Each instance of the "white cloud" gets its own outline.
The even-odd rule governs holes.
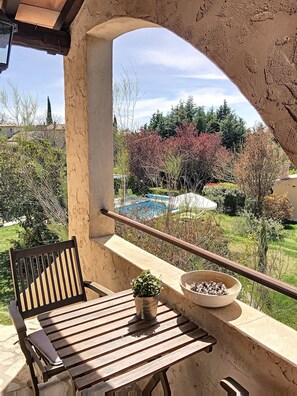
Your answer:
[[[148,64],[186,73],[192,78],[207,79],[229,79],[222,71],[203,54],[187,43],[182,40],[172,36],[171,45],[167,45],[165,49],[161,45],[155,44],[155,47],[145,49],[135,48],[135,59],[140,63],[147,66]],[[188,77],[186,74],[184,77]]]
[[[196,105],[209,107],[214,106],[219,106],[223,104],[224,99],[227,100],[229,105],[236,104],[242,104],[248,102],[246,98],[238,91],[234,93],[231,93],[222,88],[213,87],[209,86],[210,87],[206,87],[194,89],[185,89],[179,93],[179,98],[186,101],[189,96],[192,96]]]
[[[178,103],[179,99],[167,99],[163,97],[157,97],[159,98],[147,99],[143,99],[138,101],[135,108],[135,117],[136,121],[144,120],[148,121],[152,115],[152,114],[158,110],[166,114],[170,110],[172,105],[176,105]]]
[[[139,58],[143,59],[143,63],[156,65],[177,70],[187,71],[194,70],[198,68],[205,68],[206,63],[210,63],[201,54],[197,53],[189,53],[189,51],[185,51],[181,53],[175,50],[169,49],[164,50],[160,48],[161,49],[152,49],[140,50]]]
[[[190,79],[209,80],[228,80],[228,77],[222,73],[221,74],[213,73],[206,73],[202,74],[191,74],[175,75],[175,77],[185,78]]]

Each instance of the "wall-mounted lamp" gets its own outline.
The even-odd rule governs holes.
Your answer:
[[[16,29],[16,24],[9,19],[4,13],[1,9],[0,12],[0,73],[4,70],[6,70],[8,66],[10,54],[12,39],[13,34]]]

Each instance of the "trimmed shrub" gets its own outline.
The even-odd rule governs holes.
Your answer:
[[[266,217],[280,222],[284,224],[284,223],[292,218],[293,214],[293,207],[286,193],[281,195],[270,195],[265,197],[264,202],[265,211]]]
[[[245,194],[239,190],[236,184],[228,183],[209,183],[204,187],[203,192],[204,195],[211,200],[217,203],[218,207],[218,211],[229,215],[234,216],[238,214],[243,210],[245,203]]]

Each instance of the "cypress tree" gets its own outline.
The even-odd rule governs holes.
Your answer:
[[[114,115],[113,120],[113,127],[117,132],[118,128],[116,115]]]
[[[47,111],[46,124],[49,125],[53,124],[52,114],[51,109],[51,105],[49,97],[47,97]]]

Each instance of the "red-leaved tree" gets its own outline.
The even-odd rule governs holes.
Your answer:
[[[182,167],[180,181],[180,185],[183,189],[194,191],[201,190],[205,183],[211,176],[216,157],[222,147],[221,142],[221,137],[217,134],[205,134],[203,133],[198,136],[195,126],[196,125],[183,122],[182,126],[177,128],[176,136],[165,140],[163,144],[165,147],[164,151],[182,157]]]
[[[160,182],[160,170],[162,169],[163,153],[162,138],[155,132],[151,132],[146,130],[142,130],[139,132],[131,133],[126,135],[127,147],[129,152],[130,164],[130,173],[145,183],[158,186]]]
[[[163,140],[157,133],[145,130],[135,133],[131,133],[126,135],[127,146],[129,151],[130,165],[130,173],[148,185],[160,186],[164,183],[167,188],[181,188],[187,190],[194,191],[201,190],[206,182],[211,178],[217,156],[222,152],[221,137],[217,134],[203,134],[198,135],[195,125],[184,121],[181,126],[177,128],[175,136]]]

